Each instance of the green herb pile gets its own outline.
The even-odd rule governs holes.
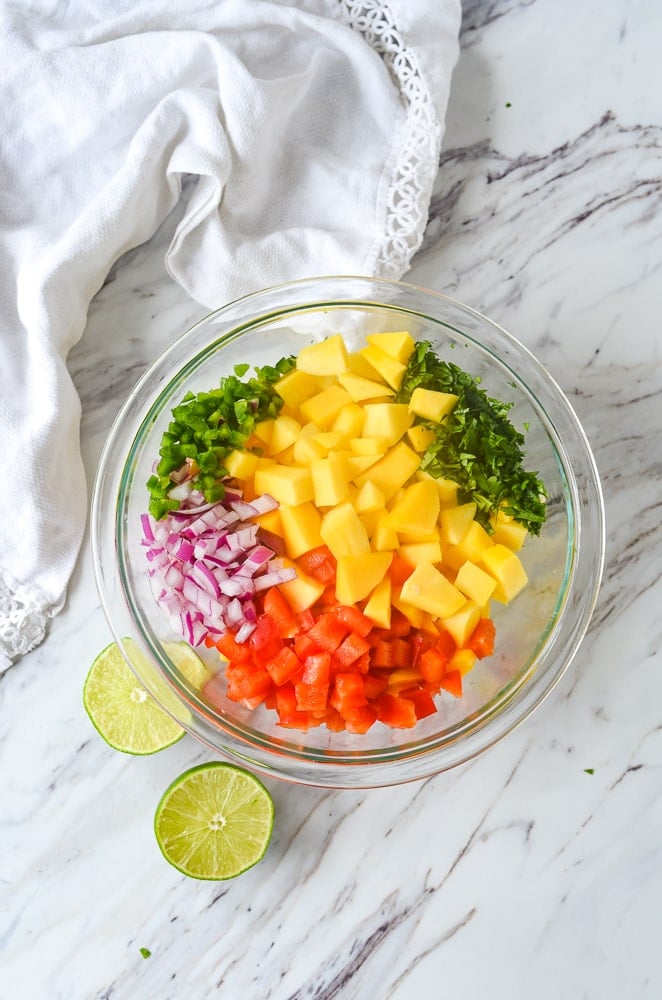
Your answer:
[[[398,402],[408,402],[415,388],[420,387],[457,395],[459,399],[452,412],[438,424],[423,420],[419,422],[436,433],[435,437],[422,456],[421,468],[436,478],[447,478],[458,484],[458,502],[475,502],[477,506],[476,518],[487,530],[491,530],[490,516],[500,509],[525,525],[531,534],[538,535],[545,520],[544,487],[536,473],[523,469],[523,436],[513,425],[508,415],[513,404],[492,399],[479,386],[479,380],[453,364],[439,359],[428,342],[419,342],[409,360],[404,378],[396,397]]]
[[[276,365],[255,368],[255,377],[244,380],[250,365],[236,365],[233,375],[222,378],[217,389],[194,394],[189,391],[172,411],[173,418],[162,438],[157,469],[147,482],[150,495],[149,512],[157,520],[179,507],[180,502],[167,496],[175,484],[170,474],[181,469],[187,460],[193,461],[199,469],[195,483],[196,488],[202,492],[208,504],[222,499],[225,491],[221,479],[228,475],[222,460],[233,450],[242,448],[260,421],[276,417],[283,403],[272,387],[276,382],[295,367],[295,358],[287,357],[278,361]]]

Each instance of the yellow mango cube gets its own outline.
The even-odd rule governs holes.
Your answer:
[[[465,602],[465,596],[437,569],[430,563],[421,563],[415,567],[414,571],[403,584],[400,596],[402,601],[437,617],[445,619],[456,613]]]
[[[415,347],[415,342],[408,331],[397,331],[395,332],[385,332],[369,334],[365,337],[368,343],[377,347],[400,363],[406,365]]]
[[[237,449],[233,451],[223,459],[223,465],[231,476],[238,479],[247,479],[253,476],[258,466],[258,462],[259,456],[252,453]]]
[[[301,403],[318,391],[314,376],[298,369],[294,369],[274,384],[274,390],[288,406],[294,410],[298,409]]]
[[[385,352],[379,347],[371,344],[364,348],[360,352],[362,356],[375,370],[384,381],[395,390],[399,388],[406,370],[406,366],[393,358]]]
[[[457,505],[457,497],[458,485],[451,480],[442,477],[438,478],[432,477],[427,471],[419,470],[416,474],[416,478],[420,480],[429,479],[435,483],[439,492],[440,502],[442,509]]]
[[[385,456],[355,479],[357,486],[361,487],[366,481],[371,480],[383,493],[387,501],[392,498],[400,487],[409,480],[419,466],[419,456],[401,440],[387,452]]]
[[[468,560],[479,565],[481,561],[482,553],[494,544],[493,538],[477,521],[472,520],[461,541],[456,545],[447,546],[444,557],[447,564],[455,570],[459,570],[463,563]]]
[[[332,385],[306,400],[301,405],[299,411],[302,418],[307,421],[312,421],[322,430],[329,428],[343,407],[352,402],[347,392],[340,385]]]
[[[350,478],[354,481],[361,475],[378,462],[381,456],[377,455],[356,455],[351,453],[345,453],[345,457],[349,471]]]
[[[360,435],[363,427],[364,419],[364,413],[362,407],[355,403],[350,403],[342,408],[335,418],[332,424],[332,430],[339,435],[339,442],[346,444],[350,439]]]
[[[384,494],[373,482],[368,481],[360,488],[354,504],[355,508],[359,514],[377,511],[383,511],[385,504]]]
[[[360,456],[365,456],[369,455],[376,456],[381,456],[385,454],[389,446],[385,439],[381,438],[353,438],[348,441],[349,450],[353,453]]]
[[[455,581],[455,586],[468,598],[474,601],[480,607],[486,605],[496,588],[496,581],[491,575],[471,561],[467,560],[459,567]]]
[[[325,584],[320,581],[301,572],[296,565],[297,577],[277,586],[295,612],[299,613],[311,607],[318,601],[325,589]],[[294,565],[287,560],[282,560],[287,565]]]
[[[372,542],[372,548],[376,551],[390,551],[398,549],[400,544],[397,533],[388,526],[388,514],[382,513],[378,520],[371,538]]]
[[[392,553],[367,552],[360,555],[348,555],[339,557],[337,563],[336,588],[336,599],[343,604],[353,604],[367,597],[384,578],[392,561]]]
[[[424,419],[436,422],[440,421],[452,411],[457,403],[459,397],[453,394],[417,387],[413,392],[408,405],[411,413]]]
[[[496,543],[484,551],[481,558],[482,567],[496,580],[497,585],[492,595],[494,599],[507,604],[527,585],[528,578],[519,557],[506,546],[500,543]]]
[[[328,337],[324,340],[304,347],[299,351],[296,361],[296,369],[317,376],[338,375],[347,371],[347,353],[344,341],[340,333]]]
[[[321,515],[312,502],[306,502],[296,506],[290,506],[282,503],[279,508],[283,534],[287,555],[293,559],[314,548],[321,546],[323,542],[320,532],[321,522]]]
[[[391,670],[388,675],[388,681],[387,692],[390,694],[397,694],[401,691],[420,685],[421,681],[421,673],[418,667],[402,667]]]
[[[398,548],[399,555],[408,563],[413,566],[423,563],[431,563],[433,564],[442,562],[442,551],[439,541],[424,542],[401,544]]]
[[[270,443],[274,422],[274,418],[270,418],[257,422],[253,430],[254,437],[257,437],[260,442],[267,445]]]
[[[309,470],[305,468],[275,464],[264,467],[260,467],[255,471],[254,483],[257,494],[268,493],[280,503],[296,506],[302,503],[313,500],[313,489],[312,478]]]
[[[463,678],[474,667],[477,657],[473,650],[466,648],[462,648],[456,650],[448,662],[447,667],[447,671],[453,671],[458,670]]]
[[[394,608],[404,614],[412,626],[418,629],[422,629],[427,618],[427,614],[421,609],[416,607],[409,603],[403,601],[399,593],[394,593],[392,597],[392,603]]]
[[[315,504],[319,507],[334,506],[341,503],[348,497],[349,487],[349,470],[345,461],[336,453],[331,453],[327,457],[314,461],[310,467],[313,485]]]
[[[386,389],[390,388],[377,371],[363,356],[361,351],[348,353],[348,370],[352,373],[383,385]]]
[[[353,400],[357,402],[392,397],[395,391],[383,383],[349,372],[338,377],[338,381],[341,386],[346,389]]]
[[[435,484],[430,481],[420,481],[412,484],[405,489],[403,495],[391,510],[389,516],[389,526],[397,532],[404,532],[420,535],[429,535],[434,532],[439,514],[439,496]]]
[[[361,436],[368,439],[373,438],[383,439],[387,441],[388,445],[392,445],[399,441],[412,423],[412,417],[408,410],[407,404],[383,402],[379,403],[366,403],[363,408],[364,418]]]
[[[459,648],[465,647],[467,643],[480,619],[480,607],[475,601],[468,599],[455,613],[444,618],[443,622],[443,626],[453,638]]]
[[[391,616],[392,602],[391,604],[392,591],[391,578],[387,574],[373,590],[362,612],[377,626],[388,629],[391,624]]]
[[[337,560],[342,556],[358,555],[370,552],[370,545],[367,533],[352,504],[348,503],[342,503],[328,511],[323,516],[320,531],[323,540]]]
[[[415,425],[408,428],[406,435],[410,444],[419,454],[424,452],[431,443],[435,440],[435,435],[434,431],[421,425]]]
[[[472,502],[441,510],[439,514],[439,521],[442,541],[448,544],[455,545],[462,541],[476,513],[476,504]]]
[[[301,432],[301,425],[297,420],[290,416],[281,414],[274,421],[271,438],[267,450],[267,454],[271,456],[275,456],[281,453],[296,442]]]
[[[254,520],[259,526],[265,530],[277,535],[283,538],[283,531],[280,513],[281,508],[280,505],[277,509],[269,511],[264,514],[256,516]]]
[[[313,437],[307,436],[302,436],[293,444],[293,457],[294,461],[297,465],[310,466],[313,461],[326,456],[328,449],[325,449],[322,444]]]
[[[510,516],[505,514],[502,510],[494,517],[490,519],[494,530],[492,537],[494,541],[505,545],[513,551],[516,552],[521,549],[528,534],[527,528],[523,524],[516,521]]]
[[[378,525],[382,516],[382,512],[378,510],[363,513],[359,513],[359,517],[370,539],[372,539]],[[371,543],[371,548],[377,552],[375,548]]]

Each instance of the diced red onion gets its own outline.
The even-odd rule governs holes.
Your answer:
[[[296,571],[293,567],[291,568],[285,568],[268,572],[254,579],[253,584],[255,591],[258,592],[291,580],[297,576]]]
[[[255,629],[257,624],[247,621],[241,625],[236,634],[235,637],[236,642],[240,644],[246,642]]]

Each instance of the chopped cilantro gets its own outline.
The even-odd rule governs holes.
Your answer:
[[[218,388],[196,394],[188,391],[179,404],[172,409],[172,420],[162,438],[156,470],[147,483],[150,496],[149,511],[156,520],[179,507],[179,501],[171,499],[168,494],[175,484],[170,475],[189,462],[196,470],[196,486],[210,503],[223,498],[224,490],[221,482],[227,471],[223,466],[223,460],[232,451],[243,447],[259,421],[278,416],[283,402],[273,388],[274,384],[295,366],[295,358],[287,357],[279,360],[275,366],[255,367],[255,378],[244,379],[250,365],[236,365],[233,374],[221,379]]]
[[[584,772],[590,775],[592,775],[595,773],[595,769],[593,768],[586,768],[585,767]]]
[[[144,960],[150,957],[152,953],[149,949],[145,947],[141,947],[139,950]]]
[[[512,107],[511,101],[510,103],[509,101],[505,103],[505,107],[508,108]]]
[[[508,415],[513,403],[504,403],[490,397],[480,388],[478,379],[451,363],[438,359],[428,342],[419,342],[409,360],[404,377],[395,399],[400,402],[408,402],[415,388],[420,387],[457,395],[458,401],[451,413],[439,423],[423,420],[418,421],[434,432],[435,437],[422,456],[420,468],[436,478],[447,478],[457,483],[459,503],[476,502],[476,520],[491,532],[490,516],[501,510],[525,525],[532,534],[538,535],[545,520],[544,487],[536,473],[523,469],[524,436],[514,427]]]

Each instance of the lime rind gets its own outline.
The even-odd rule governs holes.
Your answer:
[[[83,704],[93,726],[108,745],[117,751],[136,756],[147,756],[171,746],[183,737],[185,730],[167,715],[139,682],[126,662],[117,644],[112,642],[96,657],[87,675],[83,689]]]
[[[154,821],[155,836],[166,861],[183,874],[199,880],[218,881],[232,879],[253,867],[264,857],[272,835],[274,808],[270,793],[254,775],[231,764],[212,762],[193,767],[175,779],[162,796],[156,810]]]

